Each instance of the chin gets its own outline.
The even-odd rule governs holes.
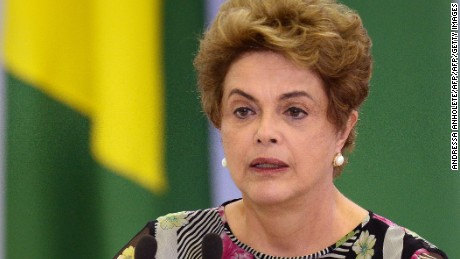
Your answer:
[[[247,192],[243,192],[243,198],[249,199],[252,202],[258,205],[276,205],[280,204],[285,203],[294,198],[295,198],[295,193],[289,187],[284,187],[279,184],[274,185],[276,186],[252,186]]]

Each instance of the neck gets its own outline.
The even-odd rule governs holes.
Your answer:
[[[344,197],[332,184],[316,189],[313,194],[288,202],[271,205],[259,205],[252,203],[250,199],[243,196],[243,200],[235,204],[228,217],[231,228],[237,238],[260,252],[276,256],[300,256],[317,252],[336,242],[359,224],[367,212],[362,209]]]

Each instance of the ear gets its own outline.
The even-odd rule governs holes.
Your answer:
[[[354,109],[350,114],[346,123],[345,127],[339,131],[337,137],[338,137],[337,141],[336,150],[337,153],[341,152],[342,149],[345,144],[348,137],[351,131],[354,127],[356,124],[358,120],[358,112]]]

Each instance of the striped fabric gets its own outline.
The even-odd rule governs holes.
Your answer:
[[[155,221],[148,224],[151,229],[149,233],[157,238],[158,246],[157,258],[202,259],[201,243],[205,234],[214,233],[221,237],[223,244],[223,253],[222,258],[269,259],[277,259],[286,258],[265,254],[240,241],[233,233],[226,220],[225,211],[225,205],[234,201],[230,201],[219,207],[195,211],[172,213],[159,218]],[[447,258],[444,253],[431,244],[414,233],[401,227],[382,217],[370,211],[367,217],[344,237],[333,244],[317,252],[302,256],[289,258],[294,259],[341,258],[368,258],[393,259],[408,258],[413,259],[426,257],[428,253],[436,253],[443,256],[442,258]],[[136,246],[136,242],[131,241],[126,247]],[[140,240],[139,234],[132,239]]]
[[[223,226],[219,224],[220,218],[219,214],[214,211],[207,210],[205,211],[209,213],[202,213],[202,211],[197,211],[193,212],[187,217],[190,223],[177,231],[178,239],[178,250],[179,258],[197,258],[201,253],[201,241],[206,233],[221,233],[223,230]]]
[[[384,242],[383,250],[383,254],[387,259],[393,258],[398,259],[396,258],[401,258],[402,254],[403,246],[403,238],[405,234],[404,230],[399,227],[395,226],[390,226],[387,231]]]

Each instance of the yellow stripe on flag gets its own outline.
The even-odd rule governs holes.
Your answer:
[[[164,100],[162,57],[162,33],[161,0],[127,2],[118,0],[75,0],[71,1],[45,0],[39,1],[11,0],[6,3],[7,15],[5,22],[5,65],[9,71],[60,101],[65,103],[89,117],[92,123],[91,148],[96,160],[115,172],[132,180],[150,190],[159,192],[164,191],[167,185],[164,170]]]

